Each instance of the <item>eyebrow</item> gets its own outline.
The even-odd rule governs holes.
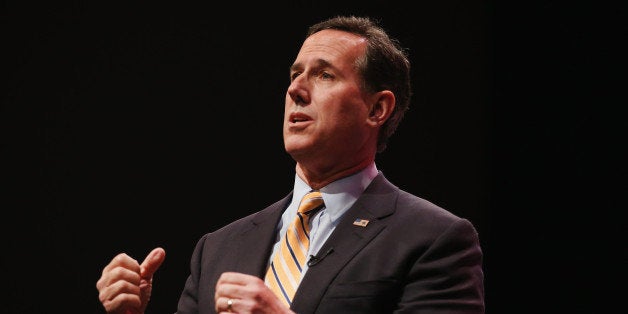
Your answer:
[[[324,59],[320,59],[320,58],[315,61],[316,67],[317,68],[322,68],[329,67],[335,69],[335,67],[328,61]],[[296,70],[303,67],[301,63],[294,63],[294,64],[290,66],[289,70],[291,71],[289,72],[298,71]]]

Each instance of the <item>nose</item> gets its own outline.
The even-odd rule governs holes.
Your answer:
[[[288,88],[287,93],[295,104],[300,105],[305,105],[310,102],[309,95],[309,90],[307,84],[307,80],[304,79],[302,75],[293,80],[290,84]]]

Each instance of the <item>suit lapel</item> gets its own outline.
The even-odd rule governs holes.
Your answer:
[[[381,219],[394,213],[394,206],[397,195],[397,189],[389,182],[380,173],[351,208],[343,216],[339,224],[320,250],[318,254],[334,250],[317,264],[310,267],[300,284],[293,301],[292,308],[298,312],[314,313],[326,289],[335,277],[348,262],[386,227],[386,221]],[[354,225],[356,219],[369,220],[366,226]]]
[[[247,248],[238,252],[234,252],[238,257],[235,264],[235,271],[253,275],[264,278],[268,262],[277,234],[276,228],[283,212],[288,205],[292,197],[292,192],[287,197],[271,205],[254,216],[250,221],[250,225],[237,235],[240,247]]]

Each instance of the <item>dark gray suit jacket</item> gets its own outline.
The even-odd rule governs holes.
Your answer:
[[[468,220],[459,217],[423,199],[401,190],[386,179],[381,171],[353,206],[344,214],[339,224],[319,252],[332,251],[307,271],[296,293],[291,308],[299,313],[484,313],[484,295],[482,261],[482,253],[476,229]],[[291,194],[261,211],[238,220],[214,232],[206,234],[198,241],[190,262],[191,270],[178,304],[178,314],[215,312],[214,297],[216,282],[223,271],[234,271],[264,277],[271,250],[276,238],[276,227],[282,214],[292,198]],[[367,226],[357,226],[352,223],[357,219],[369,220]]]

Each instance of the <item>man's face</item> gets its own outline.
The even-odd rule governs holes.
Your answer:
[[[360,85],[361,79],[355,67],[355,60],[363,55],[366,48],[366,41],[357,35],[336,30],[324,30],[314,34],[305,40],[290,71],[291,83],[286,93],[283,132],[285,149],[298,162],[317,167],[344,166],[336,164],[342,161],[349,165],[362,160],[372,153],[372,139],[376,131],[367,124],[370,107],[368,94],[362,92]]]

